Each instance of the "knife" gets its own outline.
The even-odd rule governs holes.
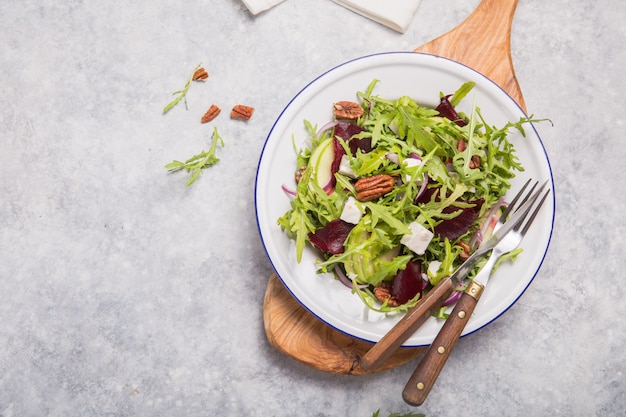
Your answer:
[[[379,340],[361,359],[361,364],[365,369],[374,370],[382,366],[391,355],[435,312],[452,293],[455,288],[464,282],[466,275],[472,268],[477,260],[494,248],[508,232],[522,220],[526,211],[530,209],[531,203],[535,201],[531,199],[523,204],[507,221],[496,229],[491,237],[474,251],[470,257],[451,275],[443,278],[413,307],[400,319],[397,324]],[[521,191],[526,188],[530,181],[528,181]]]

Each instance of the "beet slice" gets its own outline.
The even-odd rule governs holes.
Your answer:
[[[433,194],[439,190],[439,188],[434,188],[428,187],[415,199],[414,204],[424,204],[430,202],[432,198]],[[437,196],[436,201],[440,201],[440,200]]]
[[[448,119],[452,121],[458,125],[462,127],[467,125],[467,121],[460,117],[456,110],[452,105],[448,99],[453,95],[448,95],[440,98],[440,102],[436,109],[439,113],[439,115]]]
[[[342,157],[346,154],[345,150],[339,141],[335,138],[333,139],[334,157],[333,162],[331,166],[331,173],[333,174],[332,181],[332,185],[334,188],[336,181],[334,174],[339,171],[340,166]]]
[[[309,233],[308,237],[312,244],[313,244],[323,251],[333,254],[339,254],[345,252],[344,243],[354,225],[339,219],[337,219],[330,222],[325,226],[313,233]]]
[[[360,149],[364,153],[372,152],[371,138],[367,138],[359,139],[352,137],[366,130],[355,124],[347,122],[339,122],[334,128],[334,136],[338,136],[347,142],[352,155],[356,155],[357,150]]]
[[[357,125],[353,123],[345,122],[338,122],[334,128],[334,136],[338,136],[347,142],[355,135],[361,133],[364,129]]]
[[[478,215],[484,203],[484,199],[479,199],[466,201],[458,198],[456,201],[475,205],[472,207],[462,208],[451,206],[445,208],[443,212],[447,214],[460,211],[456,217],[444,220],[436,226],[433,231],[436,235],[450,240],[454,240],[466,233],[472,224],[478,217]],[[416,204],[425,203],[429,202],[434,194],[440,188],[429,188],[420,196],[415,201]],[[435,201],[440,201],[439,196],[437,196]]]
[[[396,300],[400,304],[404,304],[421,292],[426,288],[428,282],[422,279],[421,263],[412,260],[407,263],[406,269],[398,271],[392,282],[390,292],[391,297]]]
[[[450,240],[454,240],[466,233],[475,220],[478,218],[478,213],[484,202],[484,198],[478,200],[466,201],[466,203],[475,204],[474,207],[461,208],[455,207],[447,207],[442,211],[445,213],[452,213],[457,211],[461,211],[456,217],[442,221],[434,229],[434,233],[444,238],[448,238]]]
[[[360,138],[362,139],[352,138],[348,143],[352,155],[356,155],[358,149],[360,149],[363,153],[367,153],[372,151],[371,138],[366,138]]]

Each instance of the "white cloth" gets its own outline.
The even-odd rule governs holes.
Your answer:
[[[353,11],[391,28],[399,32],[404,33],[409,26],[415,14],[421,0],[332,0],[337,3]],[[285,0],[242,0],[251,13],[255,15],[271,8]]]
[[[285,0],[242,0],[244,4],[249,10],[252,14],[256,15],[277,5]]]
[[[409,26],[415,14],[421,0],[332,0],[353,11],[391,28],[399,32],[404,33]]]

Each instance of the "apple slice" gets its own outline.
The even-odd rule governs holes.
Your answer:
[[[331,137],[320,142],[313,152],[309,160],[309,165],[312,171],[312,177],[317,183],[321,187],[328,193],[330,193],[334,186],[334,174],[332,171],[332,167],[334,160],[335,153],[334,148],[334,139]]]

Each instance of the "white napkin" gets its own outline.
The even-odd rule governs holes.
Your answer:
[[[409,26],[419,5],[420,0],[332,0],[353,11],[391,28],[399,32],[404,33]]]
[[[280,3],[285,0],[242,0],[245,5],[249,10],[252,14],[257,15],[257,14],[269,9]]]

